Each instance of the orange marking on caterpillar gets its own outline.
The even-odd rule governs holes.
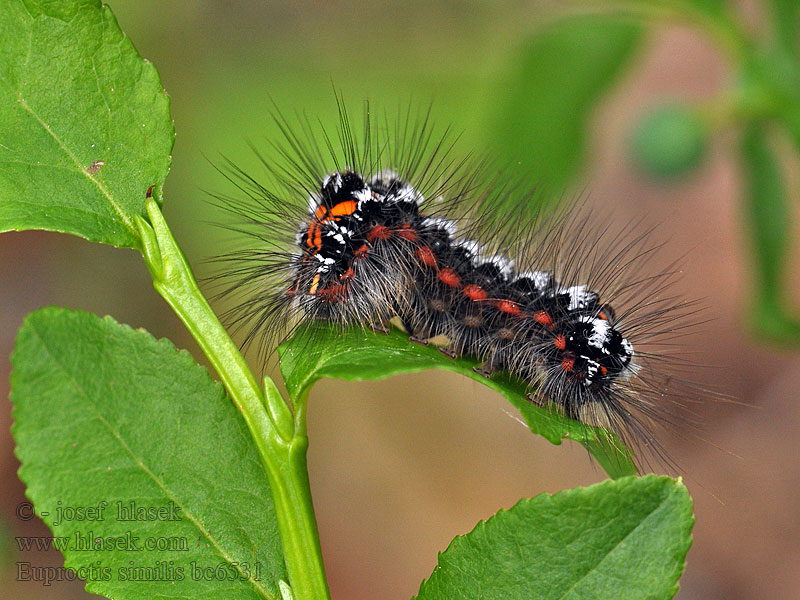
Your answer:
[[[318,252],[322,247],[322,243],[321,228],[317,226],[314,238],[314,246]]]
[[[312,283],[309,290],[309,294],[311,295],[315,295],[317,291],[319,285],[320,275],[318,272],[313,278]]]
[[[506,299],[502,299],[497,301],[496,306],[498,310],[504,313],[509,314],[515,316],[520,316],[520,311],[519,306],[515,302]]]
[[[310,226],[307,233],[306,245],[313,250],[311,254],[315,254],[322,248],[321,229],[319,221],[314,221]]]
[[[355,270],[351,267],[349,268],[348,268],[346,272],[339,277],[340,281],[344,282],[348,282],[352,280],[355,274]]]
[[[319,206],[314,213],[314,219],[309,228],[307,235],[306,245],[313,250],[312,255],[319,251],[322,245],[321,225],[342,216],[347,216],[353,214],[357,208],[357,202],[350,200],[338,203],[330,210],[324,206]]]
[[[487,299],[488,295],[480,286],[473,284],[469,284],[463,288],[463,292],[470,300],[477,301],[483,300]]]
[[[575,362],[575,357],[565,356],[561,362],[561,366],[564,371],[569,372],[573,370]]]
[[[342,216],[347,216],[351,215],[356,211],[357,207],[356,201],[350,200],[339,202],[339,203],[332,207],[330,211],[330,217],[325,220],[330,220],[330,218],[334,218]]]
[[[437,263],[436,258],[433,252],[430,248],[426,246],[422,246],[415,251],[416,256],[422,264],[428,267],[435,268],[437,267]]]
[[[555,338],[553,342],[554,346],[558,349],[563,351],[566,347],[566,339],[564,335],[560,334],[555,337]]]
[[[437,275],[438,279],[447,286],[452,287],[461,287],[461,281],[459,277],[453,269],[446,268],[439,271]]]

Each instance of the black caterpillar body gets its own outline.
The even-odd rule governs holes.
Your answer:
[[[570,417],[579,418],[581,405],[608,399],[618,380],[630,377],[635,371],[632,346],[615,327],[612,308],[601,303],[599,295],[583,286],[564,287],[547,271],[516,272],[508,258],[482,255],[478,241],[458,237],[455,221],[426,217],[418,208],[424,198],[392,172],[384,172],[367,181],[354,171],[332,173],[325,178],[309,224],[299,231],[298,240],[302,253],[293,261],[296,280],[286,293],[314,317],[334,318],[343,322],[384,323],[396,315],[415,341],[444,336],[449,342],[446,349],[456,355],[469,354],[484,359],[483,372],[509,371],[530,382],[546,398],[556,391],[563,396],[568,386],[570,402],[561,404]]]

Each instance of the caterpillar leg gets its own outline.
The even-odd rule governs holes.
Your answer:
[[[492,377],[493,371],[491,371],[489,366],[486,362],[485,364],[473,366],[472,369],[474,372],[488,379]]]
[[[402,322],[403,326],[403,330],[409,334],[408,340],[411,342],[420,344],[425,346],[429,345],[429,336],[424,332],[417,330],[416,332],[409,321],[403,320]]]
[[[379,322],[375,322],[370,325],[370,328],[373,332],[382,334],[389,335],[390,331],[388,327],[383,324]]]
[[[526,394],[526,399],[537,406],[542,407],[548,402],[546,398],[538,393],[530,392]]]
[[[444,355],[452,359],[457,359],[459,355],[455,352],[445,347],[438,347],[437,349]]]

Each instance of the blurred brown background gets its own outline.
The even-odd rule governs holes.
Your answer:
[[[678,596],[682,600],[792,599],[800,588],[800,391],[800,356],[792,349],[770,347],[748,336],[743,323],[752,283],[740,200],[741,186],[732,133],[716,136],[703,167],[685,179],[659,184],[639,174],[631,164],[628,141],[634,117],[664,98],[701,98],[715,93],[731,74],[714,46],[692,28],[665,24],[652,29],[638,58],[603,102],[593,120],[588,167],[582,179],[590,201],[618,218],[642,217],[670,241],[658,259],[664,265],[685,254],[678,295],[703,298],[710,320],[687,340],[699,363],[712,366],[697,376],[710,387],[735,396],[751,406],[710,403],[701,407],[702,433],[663,436],[695,500],[695,540]],[[222,154],[245,166],[256,164],[246,141],[260,144],[273,130],[269,119],[270,97],[282,108],[332,111],[332,81],[354,105],[366,97],[378,106],[433,99],[435,117],[466,131],[462,149],[481,139],[482,115],[499,99],[487,93],[505,61],[529,32],[553,13],[553,5],[484,2],[396,3],[386,1],[368,4],[297,2],[276,7],[254,2],[167,3],[143,0],[110,3],[119,21],[142,55],[154,62],[170,95],[177,132],[173,169],[165,189],[165,212],[174,232],[201,275],[208,270],[199,262],[213,253],[207,221],[216,219],[203,190],[226,190],[224,182],[211,165]],[[450,373],[433,372],[368,383],[320,382],[310,396],[309,467],[326,566],[334,599],[407,599],[414,594],[452,538],[521,498],[595,482],[605,477],[573,443],[555,447],[530,434],[498,395]],[[30,232],[0,235],[0,397],[7,398],[8,364],[16,330],[27,312],[51,304],[93,311],[171,339],[203,360],[194,342],[153,290],[144,264],[134,252],[105,247],[62,235]],[[11,408],[6,400],[0,415],[0,528],[4,528],[0,598],[89,598],[79,584],[16,583],[14,561],[27,560],[37,565],[62,564],[60,554],[20,554],[13,548],[13,535],[48,535],[42,522],[17,520],[14,510],[24,498],[9,432]],[[756,2],[738,8],[756,28],[762,15]],[[790,285],[796,300],[800,278],[793,258]],[[786,149],[786,166],[797,184],[795,156]]]

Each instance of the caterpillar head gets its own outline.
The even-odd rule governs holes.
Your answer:
[[[369,187],[357,172],[346,170],[331,173],[324,178],[318,192],[310,197],[309,204],[310,218],[297,233],[296,241],[303,251],[294,264],[295,281],[289,293],[302,301],[318,300],[322,303],[336,303],[346,295],[348,282],[351,277],[356,231],[356,221],[360,218],[359,207],[373,198]]]
[[[630,375],[634,353],[633,346],[609,320],[600,315],[582,315],[567,327],[559,341],[559,345],[563,346],[561,354],[561,366],[574,380],[578,380],[585,386],[601,385],[610,383],[617,378]]]

